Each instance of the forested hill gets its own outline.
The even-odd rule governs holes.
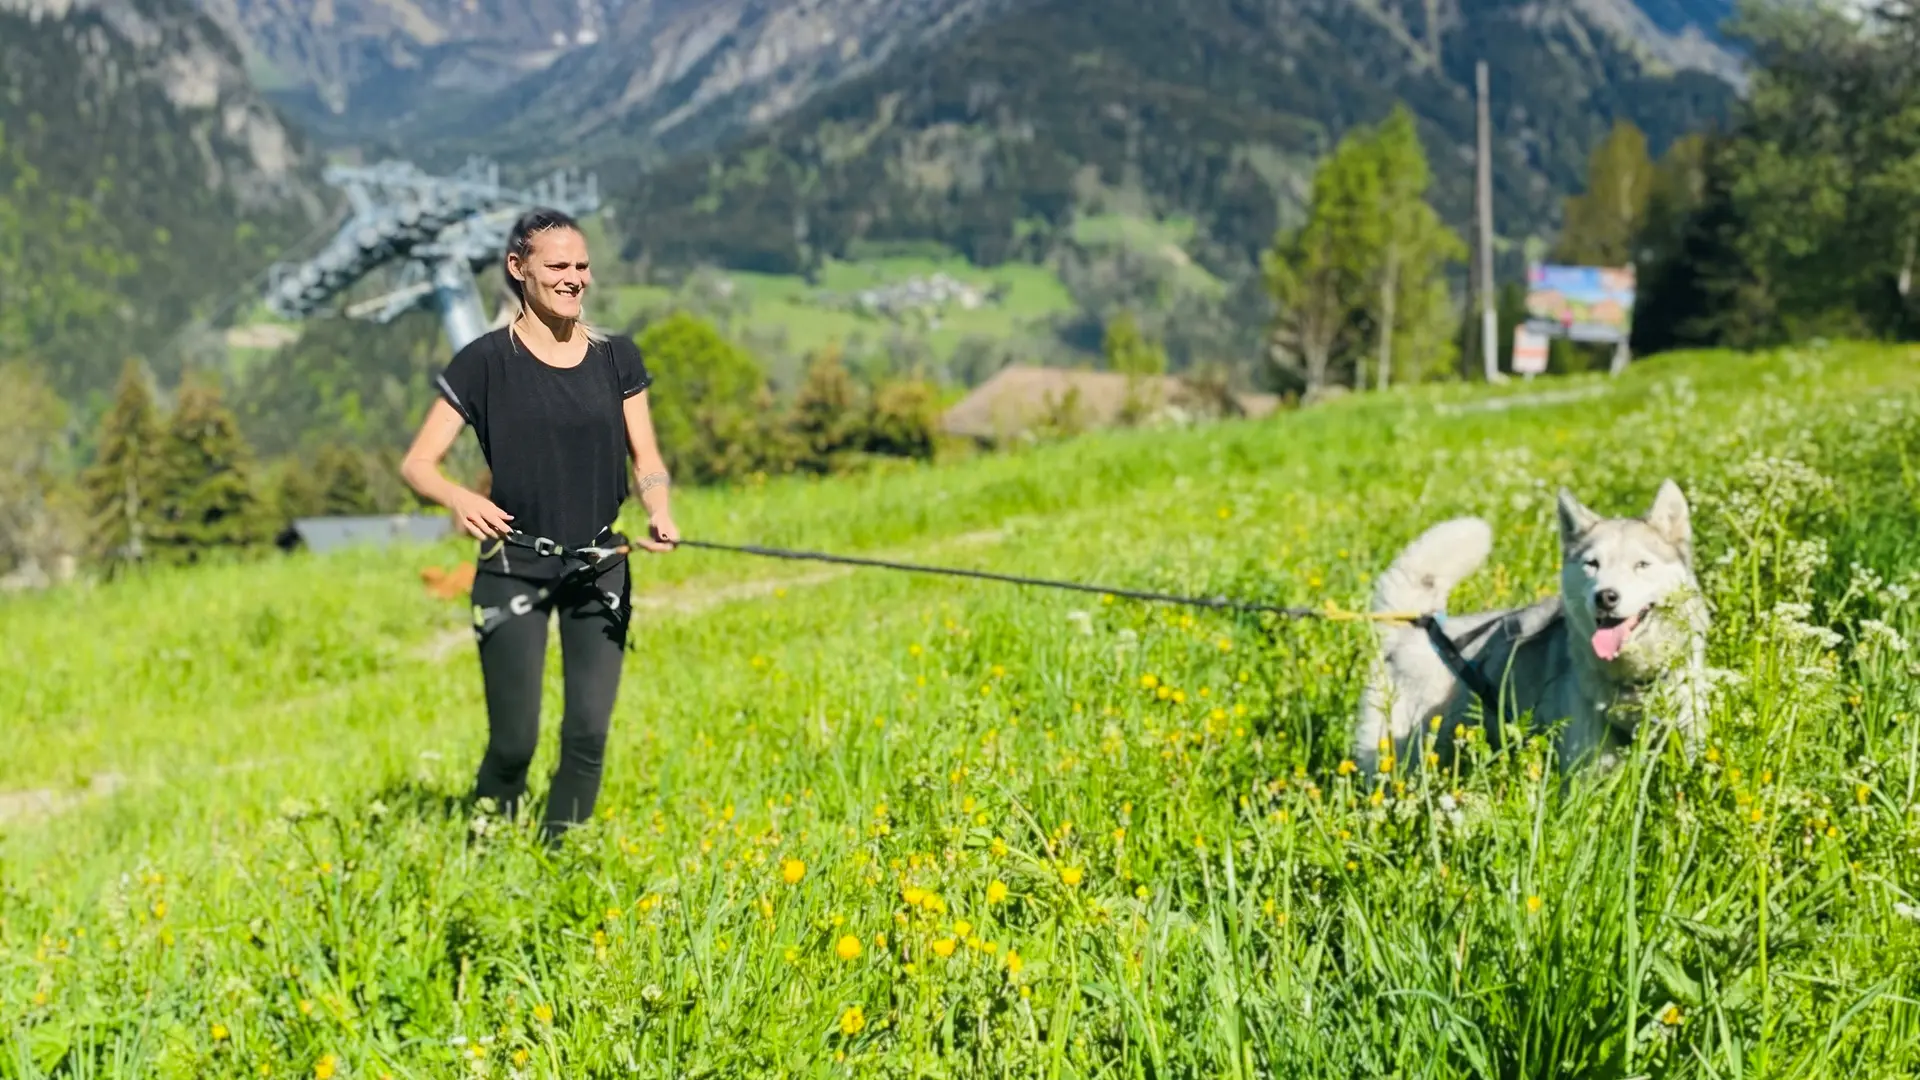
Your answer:
[[[1078,212],[1108,210],[1186,214],[1201,223],[1190,254],[1217,270],[1247,264],[1301,193],[1314,161],[1351,125],[1379,120],[1398,98],[1415,108],[1435,171],[1435,202],[1457,228],[1471,222],[1474,62],[1488,61],[1497,129],[1497,219],[1503,238],[1549,230],[1564,195],[1579,189],[1588,152],[1616,117],[1645,129],[1656,152],[1672,137],[1722,118],[1736,96],[1729,55],[1701,34],[1726,11],[1719,3],[1667,4],[1652,12],[1623,2],[1538,3],[1509,0],[1319,3],[1308,0],[1030,0],[925,48],[900,50],[873,71],[821,94],[771,124],[713,153],[689,156],[638,177],[618,194],[631,253],[669,264],[708,260],[744,268],[793,272],[867,242],[938,239],[985,263],[1038,254]]]
[[[181,324],[261,271],[278,249],[323,223],[333,197],[318,180],[317,160],[302,135],[284,124],[251,85],[232,42],[187,0],[0,0],[0,260],[0,358],[36,360],[59,390],[73,399],[107,390],[127,357],[146,356],[164,378],[186,358],[168,343]]]

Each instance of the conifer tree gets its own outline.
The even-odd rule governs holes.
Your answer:
[[[89,554],[112,568],[140,563],[150,555],[152,529],[159,516],[159,460],[164,449],[164,430],[143,363],[131,358],[124,364],[113,403],[100,421],[95,462],[82,476],[88,512]]]
[[[377,508],[365,460],[359,453],[349,448],[329,443],[316,456],[314,467],[320,493],[320,514],[346,516],[374,514]]]
[[[160,514],[152,539],[156,556],[166,562],[194,562],[218,548],[243,549],[257,543],[261,538],[261,507],[250,482],[254,457],[217,385],[205,378],[191,378],[182,385],[164,444],[159,470]]]
[[[789,416],[788,428],[806,449],[804,466],[819,472],[833,472],[835,459],[846,453],[863,449],[867,417],[866,393],[842,361],[839,350],[830,348],[817,353],[810,359],[802,385],[797,390]]]

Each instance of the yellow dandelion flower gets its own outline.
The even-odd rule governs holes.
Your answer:
[[[1016,976],[1020,973],[1024,962],[1017,952],[1010,949],[1007,954],[1005,962],[1010,974]]]
[[[1159,685],[1157,677],[1151,674],[1143,674],[1140,680],[1142,687],[1150,690],[1155,688]]]
[[[919,906],[927,895],[927,890],[917,887],[908,886],[903,890],[902,897],[905,903],[910,906]]]
[[[544,1003],[534,1005],[532,1012],[535,1019],[542,1024],[551,1024],[554,1014],[551,1005]]]
[[[953,927],[954,935],[961,939],[965,939],[970,936],[973,928],[969,922],[965,920],[959,920],[954,923]]]
[[[862,946],[858,938],[849,934],[841,937],[836,945],[836,953],[841,959],[850,961],[855,959],[861,954]]]
[[[210,1025],[210,1034],[212,1039],[217,1042],[226,1040],[229,1036],[229,1032],[226,1026],[220,1023],[216,1022]]]
[[[1659,1018],[1662,1023],[1668,1026],[1678,1026],[1684,1018],[1681,1010],[1677,1005],[1669,1004],[1662,1012]]]
[[[989,884],[986,891],[986,900],[991,904],[1002,902],[1008,896],[1008,886],[1003,882],[996,879]]]
[[[999,837],[995,837],[990,843],[989,848],[990,852],[996,857],[1003,857],[1008,853],[1008,848],[1003,839]]]
[[[942,958],[950,957],[956,949],[956,941],[952,938],[941,938],[933,941],[932,948],[936,955]]]
[[[304,1015],[311,1015],[315,1004],[309,999],[301,999],[298,1003],[299,1011]]]
[[[314,1075],[317,1080],[330,1080],[337,1068],[337,1058],[330,1053],[321,1057],[314,1065]]]
[[[1184,704],[1186,699],[1185,692],[1180,690],[1174,690],[1171,696],[1175,704]]]
[[[1526,899],[1526,906],[1529,914],[1539,913],[1543,905],[1543,899],[1537,895],[1529,895]]]
[[[1155,691],[1157,698],[1161,700],[1169,700],[1173,695],[1173,690],[1165,684],[1161,684]]]
[[[1083,881],[1083,870],[1078,867],[1065,867],[1060,870],[1060,877],[1063,883],[1070,887],[1078,886]]]
[[[781,872],[784,882],[790,885],[797,884],[804,878],[806,871],[806,865],[802,860],[795,858],[788,858],[782,862]]]
[[[1135,894],[1138,899],[1145,900],[1149,898],[1150,894],[1149,889],[1143,884],[1136,886]]]
[[[863,1029],[866,1023],[862,1006],[856,1005],[850,1007],[843,1012],[839,1021],[839,1026],[842,1033],[848,1036],[854,1035]]]
[[[530,1059],[529,1053],[524,1049],[519,1049],[514,1052],[512,1056],[512,1061],[516,1067],[524,1067]]]
[[[168,910],[168,906],[165,900],[158,900],[153,903],[151,910],[155,919],[164,919]]]
[[[1350,775],[1357,770],[1357,766],[1351,759],[1343,759],[1336,770],[1339,775],[1344,776]]]

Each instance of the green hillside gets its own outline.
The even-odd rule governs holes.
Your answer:
[[[1363,604],[1373,576],[1415,531],[1449,514],[1487,514],[1499,535],[1492,564],[1454,597],[1453,611],[1531,599],[1555,582],[1554,486],[1565,483],[1604,513],[1639,513],[1667,475],[1689,492],[1704,584],[1714,606],[1712,748],[1702,761],[1638,754],[1618,773],[1559,782],[1533,746],[1457,775],[1351,776],[1340,767],[1370,641],[1351,624],[1287,624],[983,583],[681,551],[640,566],[640,633],[613,725],[603,817],[551,857],[530,837],[490,829],[460,804],[486,731],[463,605],[427,597],[418,571],[468,556],[470,547],[265,560],[0,602],[0,714],[12,719],[0,774],[0,1076],[948,1076],[1906,1076],[1920,1066],[1913,834],[1914,566],[1920,369],[1913,350],[1836,349],[1665,357],[1613,380],[1398,390],[1254,423],[1115,433],[942,467],[675,497],[689,537],[880,553],[1102,583],[1298,603]]]

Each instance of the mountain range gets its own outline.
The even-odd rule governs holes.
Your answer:
[[[1415,110],[1436,174],[1435,200],[1456,228],[1470,224],[1474,61],[1489,64],[1496,129],[1496,225],[1505,238],[1550,231],[1562,198],[1582,183],[1586,152],[1617,117],[1647,130],[1653,147],[1722,116],[1741,87],[1741,59],[1716,33],[1733,0],[570,0],[198,0],[239,42],[270,97],[321,138],[373,155],[403,154],[440,168],[481,153],[528,172],[567,162],[601,170],[622,220],[628,255],[660,266],[699,262],[788,272],[891,241],[938,241],[987,262],[1045,252],[1076,217],[1113,208],[1199,220],[1192,257],[1241,271],[1297,205],[1313,162],[1344,132],[1404,101]]]
[[[1346,131],[1410,105],[1434,167],[1436,205],[1457,229],[1470,225],[1475,61],[1489,65],[1495,129],[1496,227],[1506,242],[1551,233],[1562,197],[1580,187],[1587,153],[1615,118],[1634,120],[1654,147],[1724,116],[1741,89],[1741,57],[1717,35],[1730,0],[0,0],[0,117],[10,149],[67,191],[115,185],[105,207],[114,242],[149,268],[191,255],[195,273],[153,272],[126,283],[127,307],[179,315],[247,279],[276,251],[329,221],[339,199],[316,179],[324,156],[402,157],[443,169],[477,153],[496,158],[510,179],[569,163],[597,169],[627,255],[651,268],[719,265],[805,273],[824,260],[902,244],[941,243],[983,263],[1045,257],[1088,215],[1117,213],[1193,221],[1184,255],[1224,276],[1245,276],[1274,230],[1296,213],[1315,161]],[[158,314],[136,325],[159,334],[168,320]]]

